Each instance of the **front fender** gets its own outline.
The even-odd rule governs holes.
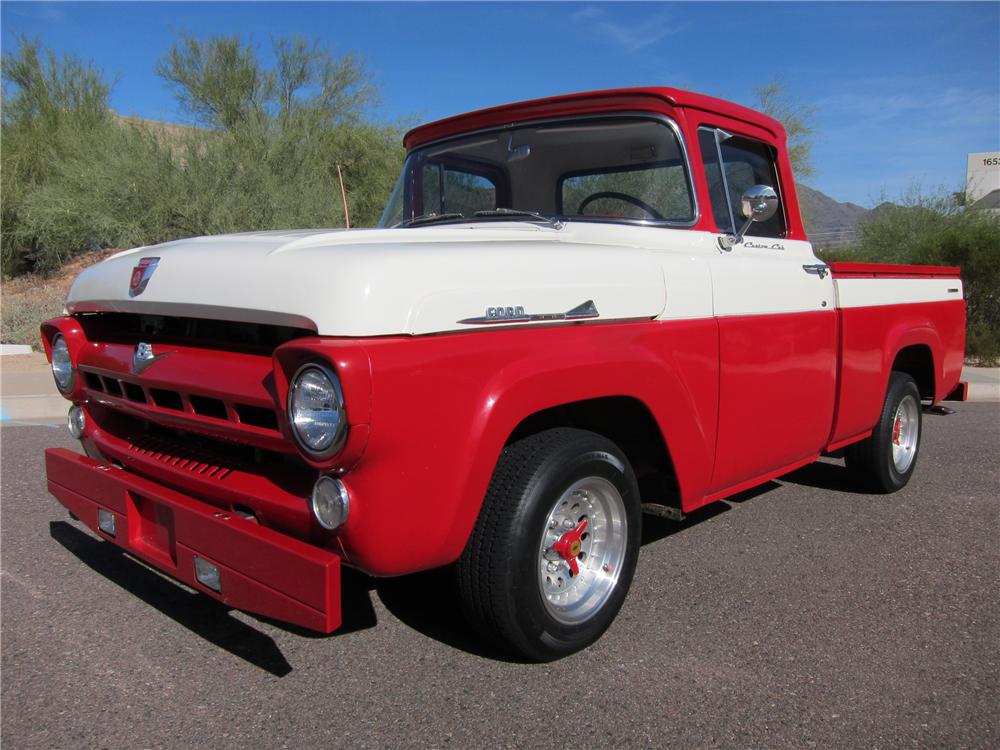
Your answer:
[[[526,417],[554,406],[592,398],[627,395],[643,402],[657,420],[676,467],[682,497],[702,497],[711,474],[715,440],[718,373],[717,330],[714,320],[618,323],[503,330],[445,336],[365,341],[372,367],[371,438],[364,458],[346,479],[359,500],[352,508],[352,534],[343,540],[353,562],[369,572],[391,576],[451,563],[460,555],[473,526],[497,461],[509,436]]]

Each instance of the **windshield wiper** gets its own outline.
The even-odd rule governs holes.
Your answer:
[[[393,228],[400,227],[406,227],[418,224],[429,223],[437,221],[460,219],[465,217],[462,213],[429,213],[417,216],[408,220],[405,220],[393,225]]]
[[[474,212],[473,216],[477,218],[516,217],[527,217],[550,224],[554,228],[558,230],[563,228],[564,224],[558,220],[530,210],[516,209],[501,207],[489,210],[483,210]]]

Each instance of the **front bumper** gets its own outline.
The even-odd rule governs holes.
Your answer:
[[[46,449],[46,466],[49,491],[70,511],[102,538],[112,542],[142,561],[232,607],[328,634],[341,625],[340,594],[340,557],[120,469],[64,449]],[[195,578],[194,555],[215,564],[220,570],[221,592],[210,590]],[[98,509],[114,513],[117,533],[113,537],[98,529]]]

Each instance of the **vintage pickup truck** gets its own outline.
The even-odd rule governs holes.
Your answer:
[[[123,252],[82,272],[69,293],[65,316],[45,322],[41,332],[57,385],[70,402],[69,427],[86,454],[53,448],[45,454],[49,489],[76,518],[128,553],[235,608],[328,633],[341,625],[341,566],[384,577],[452,565],[462,608],[482,634],[527,659],[553,660],[598,640],[621,607],[635,570],[644,509],[674,518],[843,449],[848,468],[876,492],[898,491],[911,478],[918,457],[922,409],[961,391],[965,312],[959,269],[821,262],[803,230],[783,127],[758,112],[710,97],[668,88],[640,88],[569,95],[483,110],[418,127],[405,136],[407,157],[378,229],[275,231],[189,239]]]

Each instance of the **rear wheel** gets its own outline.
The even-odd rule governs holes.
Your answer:
[[[905,486],[911,477],[917,462],[922,426],[922,415],[919,390],[913,378],[907,373],[892,371],[889,385],[879,421],[870,437],[845,449],[845,460],[847,465],[867,487],[877,492],[888,493],[894,492]]]
[[[506,447],[498,463],[473,534],[457,565],[459,589],[467,615],[485,636],[522,657],[542,661],[560,658],[594,643],[615,618],[631,583],[639,548],[641,513],[637,483],[627,459],[613,443],[594,433],[560,427],[529,436]]]

